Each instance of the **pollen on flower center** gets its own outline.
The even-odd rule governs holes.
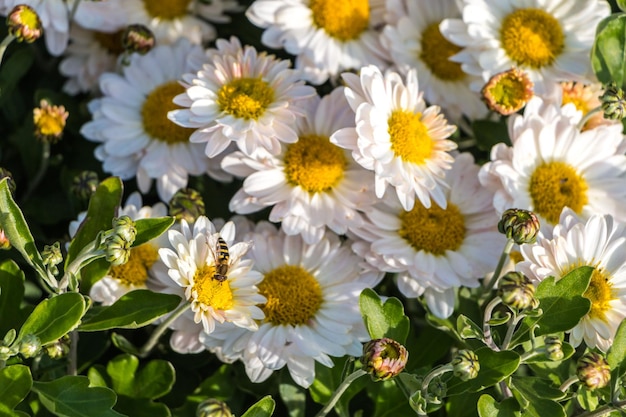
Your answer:
[[[370,17],[370,9],[368,0],[344,0],[340,1],[330,0],[310,0],[309,7],[311,9],[313,21],[316,26],[324,30],[329,36],[345,42],[358,38],[360,34],[368,28]]]
[[[266,320],[275,325],[306,325],[319,309],[322,303],[322,293],[320,285],[314,277],[300,266],[290,265],[283,265],[265,274],[263,281],[258,285],[260,294],[267,298],[266,304],[261,307],[265,314]]]
[[[179,108],[172,101],[175,96],[186,91],[177,81],[170,81],[154,89],[147,97],[141,109],[141,113],[144,130],[154,139],[171,144],[187,142],[193,130],[193,129],[181,127],[170,121],[167,117],[168,112]]]
[[[430,24],[422,33],[421,40],[421,49],[420,58],[437,78],[446,81],[455,81],[463,79],[465,75],[461,68],[460,64],[449,60],[449,58],[459,52],[462,48],[450,42],[443,37],[439,29],[439,22]]]
[[[185,16],[187,13],[188,7],[192,0],[143,0],[144,6],[148,14],[153,18],[158,18],[162,20],[171,20]]]
[[[508,57],[518,65],[537,69],[552,65],[556,57],[560,55],[564,49],[564,34],[558,20],[548,13],[540,9],[529,8],[516,10],[504,18],[500,30],[500,38],[502,46]]]
[[[607,276],[601,268],[596,267],[592,274],[589,286],[583,295],[585,297],[591,301],[591,309],[589,313],[590,318],[602,320],[606,322],[605,312],[611,309],[610,302],[617,298],[617,297]]]
[[[466,232],[464,217],[460,211],[455,205],[448,202],[446,210],[437,205],[433,205],[428,209],[421,204],[416,202],[414,208],[410,211],[406,211],[400,214],[401,226],[397,233],[405,240],[417,251],[424,251],[437,256],[445,255],[448,250],[455,251],[460,247],[464,240]]]
[[[529,191],[533,204],[533,211],[545,218],[549,223],[554,224],[558,222],[562,209],[566,206],[570,208],[577,213],[580,214],[587,201],[587,191],[588,187],[586,182],[576,171],[573,167],[566,163],[558,161],[553,161],[541,165],[537,167],[531,176],[529,184]]]
[[[344,154],[343,150],[332,144],[327,137],[312,135],[304,135],[299,138],[298,142],[288,145],[284,158],[284,170],[287,181],[292,185],[301,187],[310,193],[324,192],[330,190],[338,184],[343,177],[348,162]]]
[[[390,136],[391,148],[395,155],[404,161],[416,164],[423,164],[430,158],[434,148],[434,142],[430,135],[427,127],[421,120],[422,113],[413,113],[401,110],[394,110],[388,120],[388,132]]]
[[[120,55],[124,50],[122,43],[122,36],[124,32],[123,30],[111,33],[101,32],[94,32],[94,38],[98,43],[101,46],[112,55]]]
[[[221,110],[237,118],[248,120],[252,119],[257,120],[262,116],[268,107],[274,100],[274,89],[266,82],[260,78],[238,78],[222,86],[217,93],[217,103]]]
[[[214,265],[206,265],[197,269],[194,275],[193,279],[192,296],[196,299],[189,301],[194,301],[207,307],[211,307],[216,310],[231,310],[234,304],[233,299],[233,294],[228,280],[220,281],[214,278],[216,271]]]
[[[109,275],[119,281],[126,286],[139,286],[144,285],[148,277],[148,271],[157,260],[159,256],[157,250],[153,245],[146,243],[131,249],[128,261],[124,264],[111,267]]]

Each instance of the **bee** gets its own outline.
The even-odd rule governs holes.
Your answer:
[[[212,251],[215,263],[215,273],[212,279],[222,282],[226,280],[229,268],[229,251],[228,246],[224,239],[220,236],[218,236],[217,242],[215,247]]]

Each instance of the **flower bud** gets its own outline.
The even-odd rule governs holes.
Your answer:
[[[588,389],[592,390],[605,387],[610,381],[610,368],[604,357],[598,353],[594,352],[588,352],[578,359],[577,366],[577,375],[580,381],[585,384]]]
[[[563,343],[559,337],[555,336],[545,336],[544,340],[546,355],[547,358],[552,361],[559,361],[563,359],[564,353],[562,349]]]
[[[50,358],[55,360],[60,359],[64,357],[69,353],[70,349],[69,345],[70,339],[68,335],[66,335],[54,342],[45,346],[44,347],[46,353]]]
[[[514,271],[510,271],[503,276],[498,282],[498,295],[502,300],[502,302],[506,305],[519,310],[528,309],[534,309],[538,307],[539,301],[534,297],[535,291],[535,287],[530,280],[530,279],[520,272]]]
[[[516,244],[530,243],[534,243],[540,228],[540,222],[534,213],[530,211],[521,209],[508,209],[502,214],[501,219],[498,223],[498,229],[500,233],[505,234],[508,239],[513,239]]]
[[[44,266],[48,267],[48,268],[53,275],[58,275],[58,269],[56,265],[60,264],[63,260],[60,248],[60,244],[57,240],[53,245],[45,245],[43,250],[41,254]]]
[[[41,348],[41,344],[40,339],[36,336],[32,334],[28,334],[20,341],[19,348],[19,353],[25,358],[29,358],[33,357],[37,355]]]
[[[177,191],[173,196],[169,203],[169,214],[179,220],[183,219],[187,222],[191,224],[200,216],[205,214],[205,204],[199,192],[190,188],[185,188]]]
[[[140,24],[132,24],[127,27],[122,36],[122,46],[127,53],[131,53],[135,52],[141,55],[144,55],[154,47],[155,43],[155,37],[151,30],[145,26]]]
[[[34,9],[29,6],[24,4],[21,4],[14,7],[9,14],[6,22],[9,34],[15,37],[19,42],[23,41],[29,43],[31,43],[41,37],[43,30],[41,22],[38,15]]]
[[[233,417],[230,409],[226,403],[215,399],[209,399],[200,403],[197,408],[196,413],[196,417]]]
[[[0,179],[7,178],[7,185],[12,195],[13,193],[14,195],[16,188],[16,183],[11,172],[7,169],[0,167]]]
[[[85,170],[87,171],[83,171],[74,177],[70,186],[70,192],[78,198],[82,200],[88,200],[91,196],[96,190],[99,184],[99,180],[97,172]]]
[[[463,381],[467,381],[476,378],[480,369],[480,365],[477,356],[472,350],[460,350],[451,362],[453,369],[453,375],[459,378]]]
[[[622,120],[626,115],[626,97],[623,89],[617,86],[616,82],[612,82],[606,86],[604,93],[600,97],[602,110],[603,110],[605,118],[611,120]]]
[[[47,100],[43,99],[40,102],[40,107],[33,110],[33,118],[35,129],[35,136],[41,141],[53,144],[58,142],[61,138],[69,115],[64,106],[51,105]]]
[[[12,246],[8,238],[5,233],[5,232],[1,227],[0,230],[0,250],[8,250],[12,248]]]
[[[113,266],[118,266],[126,263],[130,256],[131,249],[131,245],[128,241],[118,234],[114,233],[106,238],[105,243],[105,259]]]
[[[388,338],[382,338],[369,341],[364,345],[361,360],[364,370],[370,374],[375,381],[387,380],[398,375],[405,368],[408,358],[408,352],[404,346],[392,339]]]
[[[134,221],[128,216],[123,215],[117,218],[114,218],[112,223],[113,225],[114,233],[120,236],[130,244],[131,246],[135,239],[137,231],[136,230]]]
[[[483,100],[489,109],[502,115],[509,115],[522,109],[533,96],[533,84],[525,71],[515,68],[494,75],[483,88],[481,92]]]

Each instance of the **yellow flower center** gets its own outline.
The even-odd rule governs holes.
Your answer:
[[[148,271],[157,260],[158,256],[157,250],[152,244],[146,243],[131,249],[128,261],[124,264],[111,267],[109,273],[110,276],[116,279],[126,286],[140,286],[144,285],[148,277]]]
[[[300,266],[290,265],[284,265],[265,274],[264,279],[259,285],[259,292],[267,298],[267,303],[261,307],[265,314],[265,320],[275,325],[305,325],[311,320],[319,309],[323,301],[321,287],[314,277]]]
[[[214,278],[216,270],[214,265],[206,265],[197,269],[194,275],[193,282],[192,293],[196,293],[196,302],[200,303],[208,307],[209,306],[216,310],[231,310],[234,304],[232,291],[228,280],[222,281]]]
[[[431,24],[423,31],[421,41],[421,51],[420,58],[437,78],[446,81],[455,81],[463,79],[465,75],[461,68],[460,64],[449,60],[449,58],[459,52],[462,48],[450,42],[443,37],[439,29],[439,22]]]
[[[404,239],[417,251],[424,251],[437,256],[444,256],[447,250],[455,251],[460,247],[464,240],[466,232],[464,218],[461,212],[455,205],[448,202],[446,210],[437,205],[433,205],[428,209],[418,202],[416,202],[414,208],[410,211],[406,211],[400,214],[401,226],[397,233]]]
[[[171,121],[166,117],[168,112],[179,108],[172,101],[175,96],[186,91],[177,81],[170,81],[154,89],[147,97],[142,107],[141,112],[144,130],[148,135],[157,140],[171,144],[187,142],[189,137],[194,129],[181,127]]]
[[[556,57],[564,51],[564,34],[558,20],[543,10],[531,8],[516,10],[504,18],[500,30],[500,38],[502,46],[508,57],[518,65],[537,69],[552,65]]]
[[[541,165],[535,169],[530,179],[529,186],[529,191],[533,204],[533,211],[539,214],[552,224],[558,223],[563,208],[567,206],[577,213],[580,214],[587,201],[587,191],[588,187],[586,181],[576,171],[573,167],[566,163],[557,161],[553,161]]]
[[[613,289],[608,277],[602,269],[596,267],[592,274],[589,286],[583,295],[585,297],[591,301],[591,309],[589,313],[590,318],[594,319],[598,319],[606,322],[607,320],[605,315],[606,311],[610,310],[610,302],[618,297]]]
[[[430,158],[434,148],[434,142],[430,135],[427,127],[421,120],[422,113],[413,113],[401,110],[394,110],[388,120],[388,132],[390,136],[391,148],[395,155],[399,157],[404,161],[416,164],[423,164]]]
[[[289,184],[301,187],[310,193],[324,192],[330,190],[338,184],[343,177],[348,162],[344,154],[343,150],[332,144],[327,137],[312,135],[300,136],[298,142],[288,145],[284,158],[284,172]]]
[[[124,50],[122,42],[123,31],[118,31],[113,33],[97,32],[94,33],[94,38],[100,46],[113,55],[117,55],[121,54]]]
[[[309,7],[312,12],[314,24],[319,28],[324,30],[329,36],[344,42],[356,39],[369,27],[370,13],[369,0],[343,0],[339,1],[331,0],[310,0]]]
[[[483,89],[483,96],[489,108],[504,115],[511,114],[521,109],[533,96],[532,83],[524,71],[514,68],[504,72],[493,76]]]
[[[248,120],[252,119],[257,120],[262,116],[268,107],[274,100],[274,90],[269,84],[260,78],[238,78],[222,86],[217,93],[217,103],[222,111],[227,113],[237,118]]]
[[[172,20],[183,17],[187,14],[188,8],[192,0],[143,0],[144,6],[149,16],[155,18],[159,18],[163,20]]]
[[[51,143],[56,143],[61,137],[63,133],[69,113],[65,110],[64,106],[49,105],[51,104],[45,100],[41,100],[40,107],[33,110],[33,114],[34,130],[35,136],[44,141]]]

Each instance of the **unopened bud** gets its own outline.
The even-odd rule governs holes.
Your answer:
[[[192,188],[186,188],[177,191],[173,196],[169,203],[169,214],[179,220],[183,219],[190,224],[194,222],[200,216],[205,214],[205,204],[200,193]]]
[[[29,358],[33,357],[37,355],[41,348],[41,344],[40,339],[36,336],[32,334],[27,334],[21,339],[19,346],[19,353],[25,358]]]
[[[215,399],[209,399],[200,403],[197,408],[196,413],[196,417],[232,417],[233,415],[230,409],[226,403],[222,401]]]
[[[545,349],[546,353],[546,357],[552,361],[559,361],[563,359],[564,355],[563,348],[562,350],[563,344],[562,340],[556,336],[546,336],[544,339]]]
[[[50,344],[44,346],[46,353],[50,358],[55,360],[60,359],[64,357],[69,353],[70,349],[69,345],[70,339],[68,335],[67,335]]]
[[[375,381],[387,380],[398,375],[405,368],[408,358],[408,352],[404,346],[392,339],[388,338],[382,338],[369,341],[364,345],[361,360],[364,370],[370,374]]]
[[[97,172],[85,170],[81,172],[73,178],[70,187],[70,192],[78,198],[82,200],[88,200],[95,192],[99,184],[99,180]]]
[[[53,144],[58,142],[61,138],[69,115],[64,106],[51,105],[47,100],[43,99],[40,102],[40,107],[33,110],[33,118],[35,130],[35,135],[39,140]]]
[[[577,361],[577,375],[580,381],[585,384],[588,389],[592,390],[605,387],[610,381],[610,368],[604,357],[598,353],[594,352],[587,352]]]
[[[140,24],[132,24],[127,27],[122,36],[122,46],[127,53],[131,53],[135,52],[141,55],[144,55],[154,47],[155,43],[155,37],[151,30],[145,26]]]
[[[137,231],[136,230],[134,221],[128,216],[124,215],[113,219],[113,227],[114,233],[120,236],[125,240],[131,245],[135,241]]]
[[[482,97],[489,109],[503,115],[509,115],[522,109],[533,96],[533,84],[525,71],[515,68],[494,75],[482,89]]]
[[[473,351],[464,349],[459,351],[451,363],[453,367],[453,375],[464,381],[476,378],[480,369],[480,366],[477,355]]]
[[[538,307],[539,301],[534,297],[535,293],[535,288],[530,279],[520,272],[515,271],[511,271],[502,276],[498,283],[498,294],[504,304],[519,310],[528,309],[534,309]]]
[[[57,240],[53,245],[45,245],[44,249],[41,253],[42,258],[44,266],[48,267],[48,268],[53,275],[58,275],[58,270],[57,265],[63,261],[63,257],[60,248],[60,244]]]
[[[12,246],[8,238],[5,233],[5,232],[1,227],[0,230],[0,250],[8,250],[12,248]]]
[[[107,237],[105,241],[105,259],[113,266],[118,266],[126,263],[130,257],[131,247],[131,243],[130,243],[120,235],[114,233]]]
[[[508,238],[513,239],[516,244],[530,243],[534,243],[541,224],[535,214],[531,211],[520,209],[508,209],[502,213],[501,219],[498,223],[498,230]]]
[[[31,43],[40,38],[43,32],[42,24],[36,11],[28,5],[21,4],[14,7],[9,14],[6,22],[9,34],[15,37],[19,42],[23,41],[29,43]]]
[[[604,93],[600,97],[602,109],[604,113],[604,118],[611,120],[622,120],[626,115],[626,97],[623,89],[617,86],[616,82],[612,82],[606,86]]]

